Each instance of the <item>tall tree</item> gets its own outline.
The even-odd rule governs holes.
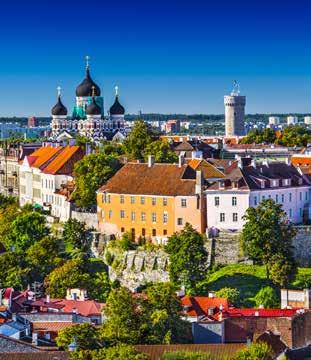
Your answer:
[[[207,252],[204,246],[204,235],[199,234],[188,222],[180,233],[176,233],[169,238],[166,247],[166,251],[168,252],[170,259],[169,272],[171,281],[178,286],[185,285],[186,291],[195,291],[197,283],[205,278],[208,266],[207,261]]]
[[[273,264],[274,268],[278,264],[278,269],[282,270],[283,276],[289,279],[296,274],[296,266],[293,255],[292,246],[292,240],[296,232],[292,225],[288,222],[288,218],[281,205],[276,203],[272,199],[268,199],[261,202],[257,208],[248,208],[244,217],[245,223],[241,235],[241,240],[243,249],[256,263],[265,265],[268,279],[270,276],[270,271]],[[286,264],[279,259],[287,259]],[[291,264],[289,267],[288,262]]]
[[[97,153],[86,156],[81,160],[75,164],[74,170],[76,186],[76,189],[73,193],[73,198],[77,205],[83,208],[90,208],[96,204],[96,192],[101,185],[102,185],[120,169],[121,165],[119,161],[116,157],[110,155],[106,155],[102,153]]]
[[[70,218],[72,219],[70,219],[64,223],[62,236],[65,243],[68,247],[73,248],[77,248],[83,251],[88,251],[89,249],[90,243],[90,239],[87,228],[85,222],[81,222],[76,219],[75,219]]]
[[[178,161],[178,157],[174,151],[171,148],[169,144],[166,140],[157,140],[148,144],[144,152],[145,156],[145,160],[147,160],[147,156],[152,154],[155,158],[156,163],[173,163]]]
[[[145,150],[147,145],[152,142],[152,133],[149,128],[147,124],[142,120],[137,120],[134,125],[130,133],[123,143],[126,152],[131,158],[136,159],[143,159]]]

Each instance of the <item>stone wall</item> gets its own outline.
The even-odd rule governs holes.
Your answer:
[[[89,228],[94,228],[96,231],[98,228],[98,222],[97,213],[85,212],[72,211],[71,213],[71,217],[81,222],[85,222],[86,224]]]
[[[296,227],[297,231],[297,234],[293,242],[294,250],[295,257],[301,266],[307,267],[311,267],[311,226],[298,226]]]

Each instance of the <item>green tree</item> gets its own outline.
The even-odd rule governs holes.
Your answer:
[[[173,163],[178,161],[178,157],[175,152],[171,150],[171,148],[169,144],[166,140],[157,140],[152,142],[147,145],[144,153],[145,155],[145,159],[147,162],[148,155],[153,155],[155,158],[155,162],[160,163]]]
[[[128,289],[121,287],[122,288],[114,289],[111,291],[106,303],[104,310],[104,314],[107,319],[102,329],[102,336],[112,344],[124,343],[129,344],[137,344],[143,339],[143,330],[141,327],[142,324],[143,310],[140,305],[142,299],[134,298]]]
[[[295,265],[292,249],[292,240],[295,235],[295,231],[293,227],[288,221],[286,214],[283,210],[281,204],[275,203],[272,199],[268,199],[261,202],[257,208],[248,208],[244,217],[245,221],[241,236],[241,240],[243,249],[256,263],[265,265],[268,279],[270,278],[270,271],[273,265],[280,270],[280,266],[283,265],[282,274],[289,280],[296,272],[296,263]],[[287,263],[280,261],[280,257],[287,259]],[[289,261],[292,266],[287,266]],[[278,261],[275,259],[278,255]]]
[[[81,222],[75,219],[70,218],[72,219],[70,219],[64,223],[62,236],[67,248],[71,249],[76,248],[80,250],[85,252],[89,250],[90,244],[90,239],[87,228],[85,222]]]
[[[101,185],[102,185],[120,169],[121,165],[117,158],[100,153],[92,154],[86,156],[75,164],[74,170],[76,186],[76,190],[73,192],[72,196],[77,205],[83,208],[89,208],[96,204],[96,192]]]
[[[92,276],[92,284],[90,284],[89,293],[91,298],[101,302],[106,302],[107,299],[110,293],[111,289],[112,286],[108,275],[106,271],[101,271],[103,272],[97,272],[93,278]]]
[[[220,298],[224,298],[228,299],[229,303],[235,306],[239,306],[240,302],[240,291],[237,289],[236,288],[224,287],[217,291],[216,292],[216,296]]]
[[[0,255],[0,266],[1,270],[0,275],[0,288],[12,287],[16,289],[21,289],[25,286],[27,282],[28,270],[23,268],[21,256],[19,254],[12,252],[6,252]]]
[[[0,209],[4,209],[8,207],[9,206],[18,204],[17,203],[17,201],[15,197],[11,196],[6,196],[2,194],[0,194]]]
[[[75,340],[77,344],[77,350],[88,349],[95,349],[101,347],[102,343],[100,339],[99,332],[94,325],[87,323],[83,323],[85,324],[80,324],[69,327],[59,331],[56,339],[56,343],[58,347],[66,351],[68,350],[68,346]]]
[[[212,360],[212,358],[209,354],[204,352],[188,351],[174,351],[170,352],[164,352],[163,356],[162,356],[161,360]]]
[[[63,260],[64,261],[60,255],[61,251],[61,241],[53,237],[46,237],[41,240],[35,243],[26,250],[26,261],[30,270],[31,281],[41,281],[53,270],[62,264]]]
[[[22,212],[17,215],[15,219],[12,223],[10,227],[10,231],[7,235],[5,241],[6,246],[13,246],[17,250],[25,250],[36,242],[41,240],[49,234],[49,230],[46,225],[46,221],[45,217],[35,212]]]
[[[295,125],[297,126],[289,126],[283,129],[281,135],[276,141],[277,144],[283,145],[288,147],[301,146],[306,146],[310,140],[310,136],[311,134],[309,129],[299,125]]]
[[[170,278],[173,284],[179,286],[184,285],[187,291],[194,291],[197,283],[205,278],[208,266],[207,261],[207,252],[204,246],[204,237],[195,230],[188,222],[180,233],[176,233],[169,238],[166,248],[167,253],[169,254],[170,260],[169,270]]]
[[[232,359],[233,360],[273,360],[273,358],[271,354],[271,348],[265,343],[262,342],[258,343],[254,343],[252,344],[248,347],[239,351]]]
[[[70,360],[146,360],[150,358],[147,355],[137,352],[134,347],[129,345],[123,344],[118,344],[115,346],[109,347],[96,350],[92,350],[72,352],[70,355]]]
[[[297,272],[297,265],[293,258],[292,254],[290,254],[286,253],[277,253],[271,256],[270,279],[271,277],[272,282],[280,287],[287,287],[294,278]]]
[[[266,286],[266,287],[261,288],[254,298],[256,303],[256,307],[264,306],[264,308],[278,308],[280,305],[279,300],[274,289],[270,286]]]
[[[134,159],[143,159],[145,150],[147,146],[152,140],[152,133],[149,128],[147,124],[142,120],[137,120],[134,125],[130,133],[123,143],[125,151],[128,155],[130,157]]]
[[[45,279],[45,283],[46,293],[52,297],[59,298],[64,298],[66,295],[66,290],[69,288],[82,288],[89,289],[90,285],[92,285],[92,278],[89,273],[86,272],[83,262],[80,260],[68,260],[61,266],[53,270]]]

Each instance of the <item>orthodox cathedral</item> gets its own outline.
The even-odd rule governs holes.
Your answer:
[[[115,88],[115,102],[110,108],[107,118],[104,114],[104,100],[101,94],[101,90],[98,85],[94,82],[90,74],[89,58],[87,56],[85,79],[80,83],[76,89],[76,103],[73,109],[72,115],[69,119],[67,109],[62,102],[60,90],[58,86],[58,97],[56,105],[51,109],[52,117],[51,127],[52,131],[52,138],[55,139],[64,133],[71,135],[79,134],[87,137],[95,141],[103,139],[111,139],[117,132],[122,137],[125,131],[125,123],[124,119],[125,109],[119,102],[118,87]]]

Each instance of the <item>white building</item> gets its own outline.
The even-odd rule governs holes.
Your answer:
[[[280,118],[276,116],[270,116],[268,120],[269,121],[269,125],[279,125],[280,122]]]
[[[287,119],[287,125],[296,125],[298,122],[298,117],[296,116],[288,116]]]
[[[84,154],[81,148],[77,146],[57,147],[46,146],[37,150],[30,155],[25,157],[20,168],[20,196],[19,194],[20,205],[22,206],[28,203],[51,209],[51,215],[57,217],[61,221],[65,221],[70,218],[71,204],[68,197],[73,189],[72,183],[73,179],[72,175],[74,164],[82,158]]]
[[[291,222],[298,224],[303,222],[303,220],[309,217],[309,185],[301,174],[293,165],[280,162],[269,163],[265,162],[257,164],[249,158],[244,158],[239,161],[235,161],[232,165],[225,168],[226,178],[218,180],[210,185],[205,192],[207,201],[207,225],[209,230],[214,228],[220,230],[242,230],[244,222],[243,217],[248,207],[254,207],[258,206],[260,202],[266,199],[272,199],[277,203],[281,204]]]
[[[304,119],[304,123],[307,125],[311,125],[311,116],[305,116]]]

